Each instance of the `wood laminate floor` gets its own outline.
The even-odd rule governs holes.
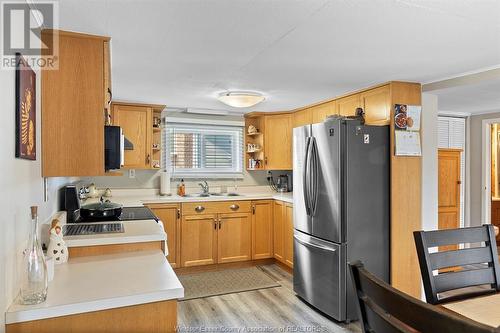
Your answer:
[[[296,297],[293,291],[292,276],[276,265],[258,266],[282,285],[279,287],[190,300],[178,302],[178,318],[179,332],[309,332],[362,332],[356,322],[348,325],[335,322],[325,317]]]

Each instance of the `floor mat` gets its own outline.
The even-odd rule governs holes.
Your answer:
[[[182,300],[186,300],[212,296],[241,292],[269,288],[281,286],[260,269],[256,267],[248,267],[250,268],[232,269],[207,272],[183,275],[178,275],[179,279],[184,287],[185,292],[185,296]]]

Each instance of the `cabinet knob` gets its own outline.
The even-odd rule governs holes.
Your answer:
[[[241,207],[238,206],[240,205],[234,204],[229,207],[231,210],[237,210]]]
[[[199,213],[204,211],[206,209],[202,206],[196,206],[195,209],[195,211]]]

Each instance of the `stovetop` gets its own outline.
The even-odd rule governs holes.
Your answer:
[[[111,218],[107,217],[102,219],[92,218],[84,218],[80,216],[78,210],[75,214],[73,221],[69,218],[67,223],[81,223],[96,222],[119,221],[146,220],[150,220],[152,219],[158,221],[159,220],[149,208],[145,207],[123,207],[120,217]],[[68,218],[70,215],[68,213]]]

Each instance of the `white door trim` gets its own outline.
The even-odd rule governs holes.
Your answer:
[[[490,224],[491,220],[491,151],[491,125],[495,123],[500,123],[500,118],[496,118],[492,119],[486,119],[482,120],[482,190],[483,188],[481,199],[482,214],[481,215],[481,224]]]

